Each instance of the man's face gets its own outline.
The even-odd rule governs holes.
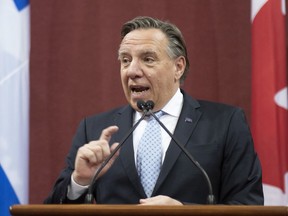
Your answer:
[[[121,66],[121,79],[124,92],[127,100],[133,108],[139,110],[137,107],[137,101],[141,99],[145,101],[152,100],[155,104],[153,111],[157,111],[163,108],[167,102],[171,99],[177,90],[180,84],[179,80],[185,68],[185,61],[184,57],[179,57],[173,60],[168,54],[168,40],[165,34],[158,29],[137,29],[127,34],[123,39],[120,45],[119,52],[119,58]]]

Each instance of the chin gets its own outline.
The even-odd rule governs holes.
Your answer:
[[[129,103],[132,108],[138,110],[137,103],[137,101],[131,100],[130,99]]]

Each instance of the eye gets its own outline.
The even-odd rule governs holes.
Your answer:
[[[126,57],[122,57],[121,56],[120,61],[123,66],[125,66],[129,65],[131,61],[130,58]]]
[[[150,64],[154,62],[155,61],[153,57],[149,56],[145,57],[144,60],[145,62]]]

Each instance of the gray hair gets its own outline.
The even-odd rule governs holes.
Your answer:
[[[168,55],[172,58],[176,58],[182,56],[185,58],[186,62],[186,66],[183,74],[180,79],[180,83],[183,83],[186,77],[189,70],[189,66],[190,66],[187,53],[186,45],[182,34],[180,30],[174,24],[167,22],[162,21],[158,19],[150,17],[137,17],[125,23],[122,27],[121,33],[121,37],[122,39],[130,32],[137,29],[149,29],[153,28],[161,30],[167,37],[168,41],[169,41],[168,50],[167,49]]]

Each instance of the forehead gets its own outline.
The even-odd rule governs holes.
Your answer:
[[[123,39],[120,45],[119,52],[119,54],[131,51],[132,49],[135,50],[151,49],[155,51],[160,51],[166,49],[168,42],[168,40],[166,36],[161,30],[157,29],[137,29],[128,33]]]

